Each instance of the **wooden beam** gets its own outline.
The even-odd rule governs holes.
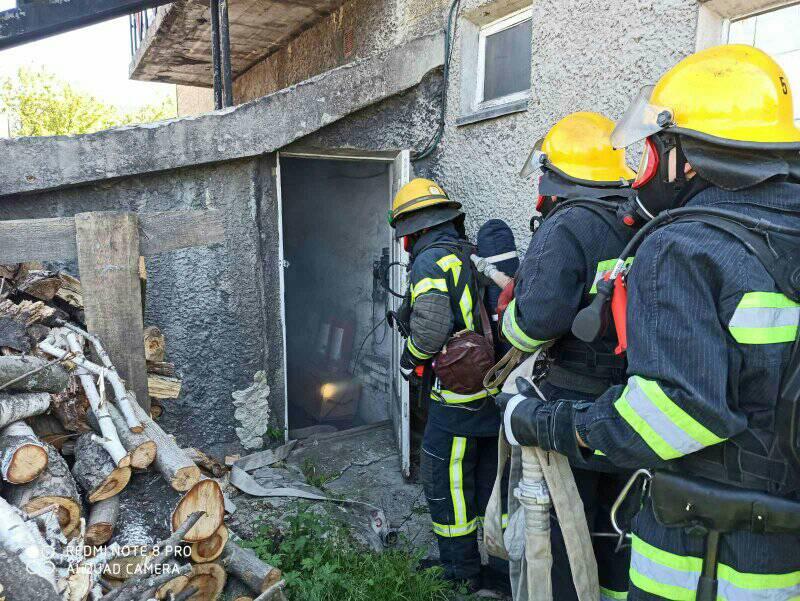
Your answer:
[[[30,261],[77,260],[75,219],[71,217],[37,219],[0,221],[0,264],[20,263]],[[221,212],[217,210],[192,210],[188,211],[166,211],[139,214],[141,254],[148,256],[175,249],[216,244],[224,241],[224,228]]]
[[[139,403],[145,411],[149,411],[150,403],[147,386],[147,376],[142,335],[143,327],[140,284],[138,271],[140,251],[139,238],[139,224],[136,212],[91,212],[76,215],[74,219],[78,262],[83,290],[86,322],[89,331],[100,338],[114,365],[127,384],[135,393]]]

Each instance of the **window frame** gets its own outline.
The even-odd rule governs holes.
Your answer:
[[[490,36],[532,19],[533,10],[531,6],[527,6],[480,27],[478,31],[478,48],[476,84],[472,106],[472,111],[477,111],[523,100],[530,99],[530,84],[526,89],[489,100],[484,100],[486,39]]]

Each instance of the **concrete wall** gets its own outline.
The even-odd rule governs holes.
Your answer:
[[[274,292],[277,288],[277,224],[271,186],[271,168],[275,158],[263,157],[119,180],[38,195],[7,196],[0,205],[0,220],[72,215],[89,210],[132,210],[143,213],[156,210],[218,208],[225,216],[226,243],[212,247],[180,250],[150,257],[147,261],[148,287],[145,323],[159,326],[166,336],[168,359],[174,362],[183,376],[183,391],[178,401],[166,401],[162,424],[184,445],[198,446],[220,453],[238,450],[230,392],[249,386],[256,371],[265,369],[272,389],[273,419],[283,415],[283,380],[280,323],[280,305]]]
[[[502,217],[513,226],[519,246],[526,247],[529,234],[527,227],[536,191],[533,183],[520,180],[517,174],[531,146],[555,121],[576,110],[597,110],[617,119],[640,86],[657,78],[659,74],[695,49],[699,3],[695,0],[639,0],[630,3],[611,0],[537,0],[533,2],[532,69],[531,95],[527,110],[463,126],[455,125],[463,114],[462,77],[471,78],[475,57],[463,55],[475,48],[464,36],[474,35],[478,25],[508,13],[524,5],[524,0],[461,0],[449,83],[445,133],[437,151],[424,165],[416,165],[416,173],[438,177],[449,193],[464,203],[468,213],[467,227],[473,232],[488,218]],[[352,0],[235,81],[236,100],[241,102],[289,85],[347,61],[382,50],[410,37],[442,29],[449,4],[447,0]],[[417,149],[422,147],[434,130],[420,125],[434,121],[438,101],[432,88],[422,94],[431,102],[419,102],[420,96],[406,106],[415,108],[398,121],[369,122],[369,133],[384,126],[386,134],[366,140],[362,129],[351,127],[360,116],[332,126],[317,137],[318,144],[383,149],[402,143]],[[428,81],[428,88],[441,85]]]
[[[212,111],[214,110],[214,98],[212,89],[192,86],[180,85],[176,85],[177,107],[177,114],[180,116],[190,116]]]

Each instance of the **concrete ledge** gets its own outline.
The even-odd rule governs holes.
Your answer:
[[[506,115],[526,111],[528,107],[529,98],[525,98],[495,106],[482,109],[469,114],[463,115],[456,120],[456,125],[459,126],[467,125],[485,120],[497,118]]]
[[[419,38],[381,53],[326,72],[315,77],[246,104],[198,116],[138,126],[119,128],[86,135],[0,140],[0,196],[52,189],[95,181],[173,169],[194,165],[232,160],[271,152],[361,109],[418,85],[426,73],[443,64],[443,41],[441,33]]]

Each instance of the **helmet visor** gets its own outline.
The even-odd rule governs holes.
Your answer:
[[[659,106],[649,103],[655,86],[649,85],[642,88],[614,129],[610,137],[612,145],[615,149],[625,148],[648,137],[664,129],[670,123],[662,121],[663,125],[659,125],[659,116],[663,113],[668,113],[671,122],[672,112],[668,107]]]
[[[519,174],[522,179],[527,179],[538,172],[543,163],[543,159],[546,155],[542,151],[542,147],[544,142],[544,138],[540,138],[536,143],[534,147],[529,154],[528,157]]]

